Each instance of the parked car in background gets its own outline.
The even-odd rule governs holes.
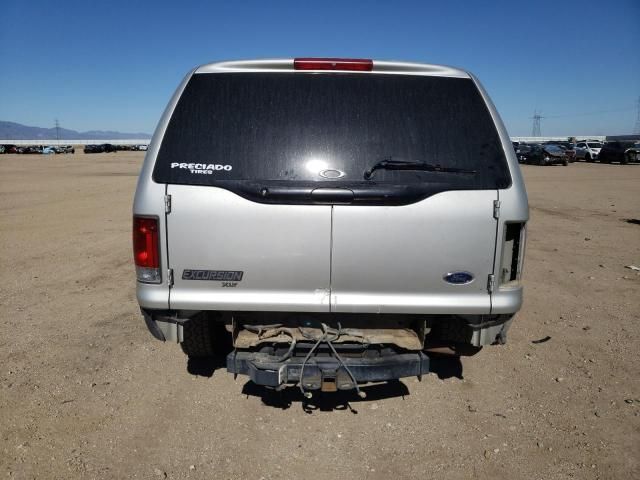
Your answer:
[[[576,160],[584,160],[590,162],[598,159],[600,151],[603,146],[601,142],[597,141],[582,141],[577,143],[575,149],[576,153],[575,156]]]
[[[16,145],[10,144],[6,144],[1,147],[3,147],[3,151],[2,153],[10,154],[11,153],[13,154],[18,153],[18,149]]]
[[[624,164],[637,161],[638,159],[638,152],[640,152],[640,143],[636,142],[613,141],[605,143],[600,152],[599,159],[601,163],[610,163],[617,162]]]
[[[99,145],[87,145],[83,148],[85,153],[108,153],[117,151],[117,147],[111,144],[103,144]]]
[[[90,144],[84,146],[83,150],[85,154],[94,153],[99,153],[103,151],[101,147],[102,146]]]
[[[576,152],[575,148],[575,144],[571,142],[560,142],[550,141],[545,143],[548,145],[556,145],[564,150],[568,160],[572,164],[575,160]]]
[[[118,150],[116,146],[111,144],[103,144],[99,146],[101,147],[103,152],[109,153],[113,152],[117,152],[117,150]]]
[[[640,142],[635,142],[633,147],[628,150],[628,155],[627,157],[629,161],[638,162],[640,162]]]
[[[569,163],[571,163],[575,162],[575,150],[571,150],[566,147],[563,145],[554,144],[563,150],[566,156]]]
[[[69,145],[59,145],[55,147],[56,153],[61,154],[66,154],[71,153],[71,154],[75,153],[75,150],[73,146]]]
[[[28,146],[22,146],[17,148],[17,153],[24,154],[38,154],[42,153],[42,147],[40,146],[30,146],[26,145]]]
[[[521,163],[540,165],[554,165],[558,164],[566,166],[568,165],[568,158],[564,150],[559,146],[554,144],[550,145],[533,145],[528,153],[522,155]]]
[[[136,148],[140,151],[147,151],[148,147],[148,145],[138,145],[138,148]]]
[[[51,146],[46,146],[41,149],[41,153],[44,154],[56,154],[57,152],[55,147]]]
[[[524,163],[524,160],[526,156],[536,144],[528,144],[520,143],[517,148],[516,151],[516,156],[518,160],[519,163]]]

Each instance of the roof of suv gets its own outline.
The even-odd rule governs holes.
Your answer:
[[[294,69],[294,58],[286,59],[264,59],[223,61],[202,65],[195,69],[194,73],[253,72],[266,72],[299,71]],[[401,74],[465,78],[471,78],[470,74],[463,70],[452,67],[440,65],[393,61],[383,61],[373,60],[373,67],[371,73]],[[326,73],[333,71],[351,71],[338,69],[330,70],[310,70]],[[340,59],[317,59],[321,60],[342,60]]]

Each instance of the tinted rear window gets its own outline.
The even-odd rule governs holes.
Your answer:
[[[472,80],[468,79],[378,74],[225,73],[194,75],[186,87],[174,111],[161,145],[154,170],[154,180],[161,183],[215,185],[222,181],[363,182],[363,172],[382,159],[417,161],[474,171],[473,175],[408,171],[376,171],[375,183],[394,183],[447,182],[458,188],[505,188],[510,182],[505,155],[489,112]]]

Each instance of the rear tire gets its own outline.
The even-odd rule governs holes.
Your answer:
[[[564,165],[562,166],[568,166],[568,162],[569,164],[568,160],[565,159],[562,164]]]
[[[590,163],[591,161],[592,163],[592,159],[590,154],[587,154],[585,157],[585,161]]]
[[[212,357],[215,353],[213,331],[214,323],[203,315],[199,315],[184,323],[183,328],[183,341],[181,344],[182,351],[191,358]]]

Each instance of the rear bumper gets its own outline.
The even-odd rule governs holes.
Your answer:
[[[440,316],[436,315],[420,316],[353,314],[298,314],[308,322],[324,322],[330,324],[340,321],[345,328],[366,328],[378,329],[369,339],[374,344],[378,343],[396,346],[404,351],[415,351],[416,347],[407,342],[411,340],[402,330],[418,328],[421,322],[425,322],[423,327],[437,334],[436,341],[441,342],[451,342],[479,347],[499,343],[505,343],[507,332],[513,320],[514,314],[522,304],[522,287],[504,289],[497,289],[493,297],[493,305],[494,315],[468,315]],[[261,312],[257,317],[260,321],[251,322],[252,312],[179,311],[175,310],[141,308],[147,328],[156,339],[173,343],[180,343],[184,341],[184,324],[201,312],[210,321],[216,321],[231,325],[232,315],[244,323],[279,324],[292,317],[289,312]],[[252,360],[269,361],[263,355],[252,358],[238,357],[241,361]],[[401,335],[397,337],[381,330],[396,328]],[[239,351],[256,346],[257,344],[236,345]],[[234,373],[248,374],[235,368]],[[415,376],[413,372],[405,376]],[[383,332],[386,339],[380,337]]]
[[[332,357],[316,357],[309,359],[303,369],[303,357],[294,357],[281,361],[276,357],[260,353],[236,351],[227,355],[227,370],[231,373],[249,376],[252,381],[259,385],[276,388],[281,386],[302,383],[305,390],[320,390],[324,391],[349,390],[355,388],[351,377],[339,361]],[[420,377],[429,372],[429,358],[422,352],[408,352],[376,358],[342,358],[358,384],[392,380],[413,376]]]

